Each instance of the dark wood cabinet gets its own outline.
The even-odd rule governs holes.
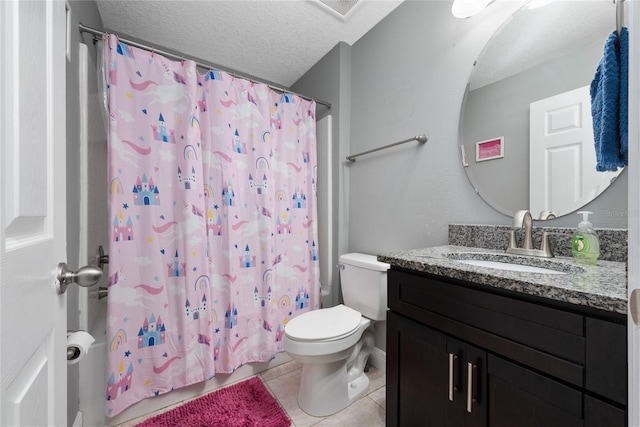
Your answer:
[[[387,360],[389,360],[389,351],[393,352],[392,358],[397,361],[396,367],[393,371],[394,380],[390,382],[387,378],[387,386],[393,389],[390,393],[397,396],[406,396],[406,398],[396,399],[388,403],[387,411],[392,411],[398,415],[397,425],[413,426],[437,427],[446,425],[447,413],[447,375],[446,336],[439,332],[391,312],[389,312],[387,323],[388,327],[396,332],[392,335],[388,335],[387,344]]]
[[[486,375],[487,363],[487,354],[482,350],[448,336],[447,338],[448,380],[447,426],[457,426],[478,427],[485,426],[488,400]]]
[[[409,426],[484,426],[486,418],[486,353],[483,351],[390,311],[388,318],[388,329],[397,332],[387,338],[387,360],[397,360],[397,369],[387,373],[387,387],[393,387],[392,394],[407,397],[387,402],[387,413],[393,412],[399,415],[396,425]],[[389,379],[391,373],[393,378]]]
[[[500,427],[510,427],[516,425],[520,427],[574,427],[582,426],[582,392],[521,366],[515,364],[498,357],[490,356],[488,371],[489,393],[491,403],[488,420],[488,425]]]
[[[570,309],[505,293],[489,292],[472,284],[393,267],[389,272],[389,307],[387,329],[387,426],[433,426],[548,427],[595,426],[620,427],[626,425],[626,329],[625,316],[591,311],[583,313],[581,308]]]

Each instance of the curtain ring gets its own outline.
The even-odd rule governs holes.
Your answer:
[[[151,49],[151,58],[154,58],[155,49],[153,46]]]
[[[181,59],[181,65],[184,66],[185,61],[183,56]]]

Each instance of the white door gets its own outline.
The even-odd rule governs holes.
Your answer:
[[[57,295],[55,283],[57,263],[66,261],[65,186],[65,67],[66,63],[65,2],[60,0],[38,1],[0,1],[0,139],[0,329],[0,426],[66,426],[66,295]]]
[[[532,103],[530,109],[530,210],[536,217],[540,212],[547,211],[563,214],[571,212],[592,200],[605,190],[613,179],[621,172],[599,172],[595,171],[596,161],[593,136],[589,85]]]
[[[635,2],[627,2],[629,27],[629,141],[628,208],[629,208],[628,225],[629,254],[628,261],[628,287],[630,306],[628,321],[628,370],[629,374],[628,421],[628,426],[640,426],[640,313],[637,309],[639,305],[634,303],[640,302],[636,297],[640,292],[640,222],[637,217],[640,210],[640,77],[640,46],[637,35],[640,30],[640,5]]]

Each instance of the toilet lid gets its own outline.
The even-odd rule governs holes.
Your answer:
[[[289,321],[284,329],[287,336],[295,340],[302,341],[312,341],[329,340],[350,334],[358,328],[362,317],[360,312],[343,305],[339,305],[331,308],[311,311],[303,314]]]

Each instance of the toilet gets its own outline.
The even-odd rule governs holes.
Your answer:
[[[298,396],[299,407],[308,414],[321,417],[333,414],[345,408],[365,394],[369,387],[369,380],[364,370],[369,356],[374,347],[373,322],[386,320],[387,300],[387,272],[389,264],[378,262],[375,256],[357,253],[351,253],[339,256],[340,276],[344,303],[333,307],[311,311],[292,319],[285,327],[284,348],[291,358],[302,363],[301,381]]]

